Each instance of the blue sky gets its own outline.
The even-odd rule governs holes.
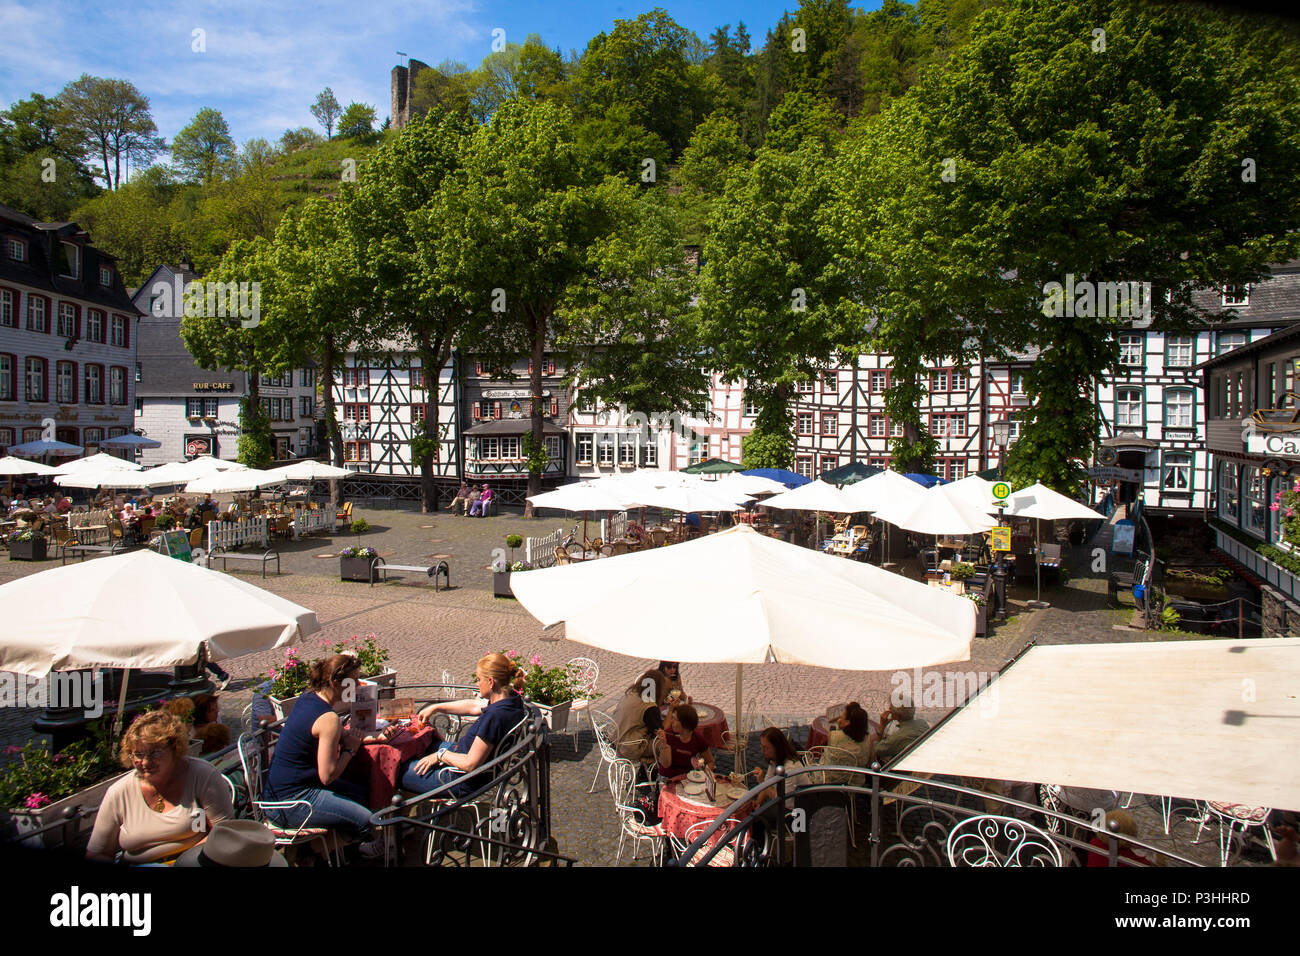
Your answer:
[[[169,141],[203,106],[221,109],[238,144],[258,136],[274,140],[288,127],[317,126],[307,109],[318,92],[329,85],[343,105],[354,100],[374,105],[380,120],[390,112],[389,74],[399,50],[433,65],[450,58],[475,66],[490,50],[494,29],[504,29],[508,42],[522,42],[529,33],[538,32],[552,48],[583,50],[591,36],[611,28],[616,18],[632,18],[658,4],[704,40],[716,26],[743,21],[757,43],[787,8],[796,9],[799,0],[754,0],[607,2],[552,0],[320,0],[304,3],[269,0],[130,0],[123,4],[69,0],[0,0],[0,104],[7,105],[36,91],[51,96],[82,73],[130,80],[147,96],[160,131]],[[205,52],[194,52],[194,30],[204,30]]]

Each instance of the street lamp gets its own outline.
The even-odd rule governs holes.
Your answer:
[[[992,571],[994,586],[994,621],[1004,621],[1006,617],[1006,580],[1007,574],[1004,562],[1004,552],[996,551],[997,558]],[[1003,477],[1006,449],[1010,441],[1011,423],[1008,419],[1004,418],[992,423],[994,444],[999,448],[999,480]],[[1003,506],[1000,502],[998,510],[998,527],[1003,525]]]

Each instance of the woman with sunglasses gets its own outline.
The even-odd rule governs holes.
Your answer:
[[[122,765],[135,771],[112,784],[100,805],[86,855],[91,860],[113,861],[120,850],[126,863],[172,863],[180,854],[202,843],[213,824],[234,817],[230,787],[211,763],[188,756],[189,736],[184,723],[168,711],[156,711],[141,716],[130,725],[121,742],[120,758]]]
[[[680,667],[679,662],[661,661],[658,669],[664,676],[667,683],[667,690],[670,702],[677,704],[691,704],[692,698],[685,694],[680,677]]]

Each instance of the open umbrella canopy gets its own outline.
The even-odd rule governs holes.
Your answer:
[[[720,490],[724,490],[728,493],[738,492],[745,495],[754,496],[765,494],[779,494],[786,491],[787,487],[779,481],[756,475],[734,472],[727,474],[713,482],[712,486]]]
[[[630,492],[622,492],[612,487],[603,488],[592,482],[580,482],[564,485],[552,491],[527,498],[535,508],[546,508],[569,512],[588,512],[621,511],[640,504]]]
[[[756,663],[771,661],[853,670],[885,670],[929,666],[969,659],[976,614],[974,603],[867,564],[844,560],[764,536],[743,525],[674,546],[511,576],[511,587],[521,604],[546,627],[564,622],[568,639],[635,657],[695,662]]]
[[[758,476],[770,479],[781,483],[787,488],[795,488],[809,483],[811,479],[805,476],[783,469],[765,468],[751,469],[741,472],[742,475]]]
[[[973,474],[944,486],[952,493],[961,496],[969,503],[983,511],[987,511],[995,500],[992,493],[993,483]]]
[[[719,474],[743,471],[743,465],[723,460],[715,457],[708,459],[680,470],[684,473],[691,474]]]
[[[26,475],[49,476],[57,473],[57,469],[51,466],[11,456],[0,458],[0,476],[22,476]]]
[[[880,473],[882,469],[869,466],[860,462],[853,462],[822,473],[819,480],[837,485],[847,485],[855,483]]]
[[[248,470],[245,466],[236,462],[219,459],[208,456],[200,456],[188,461],[166,463],[141,473],[147,487],[185,484],[196,479],[223,473],[227,471],[243,471]]]
[[[339,479],[360,475],[365,473],[351,471],[333,466],[313,459],[304,460],[269,470],[270,474],[281,474],[289,480],[300,481]]]
[[[924,489],[898,472],[886,470],[854,484],[843,490],[843,496],[853,507],[854,511],[874,512],[876,517],[888,521],[906,514],[912,509],[925,493]]]
[[[143,471],[143,466],[109,454],[99,453],[67,462],[55,468],[55,474],[66,475],[82,472],[90,472],[116,470],[121,471]]]
[[[156,448],[161,447],[161,442],[136,434],[127,434],[108,439],[100,443],[101,447],[140,448]]]
[[[142,489],[146,487],[144,473],[119,469],[95,469],[93,470],[83,470],[68,474],[57,476],[54,480],[59,487],[87,489],[105,488],[110,489]]]
[[[1007,499],[1007,506],[1003,514],[1010,516],[1045,520],[1098,519],[1104,520],[1105,516],[1039,483],[1035,483],[1027,488],[1016,491]]]
[[[209,642],[214,661],[291,644],[319,630],[316,613],[236,578],[145,550],[47,570],[0,585],[0,618],[6,622],[5,639],[0,645],[0,669],[40,677],[52,670],[98,667],[146,668],[174,666],[195,662],[201,642]]]
[[[9,450],[11,454],[22,456],[41,456],[49,454],[64,455],[74,455],[83,453],[83,447],[59,441],[47,440],[42,439],[28,442],[19,445],[11,446]]]
[[[185,487],[186,493],[219,494],[245,492],[283,484],[290,480],[282,474],[256,469],[246,469],[238,471],[231,470],[196,478],[188,482]]]
[[[760,502],[760,506],[774,509],[816,511],[841,514],[852,513],[856,510],[844,492],[825,481],[818,480]]]
[[[935,535],[961,535],[987,532],[997,523],[987,512],[968,502],[965,496],[951,491],[951,486],[936,486],[925,491],[912,509],[904,515],[885,518],[899,527],[916,532]]]

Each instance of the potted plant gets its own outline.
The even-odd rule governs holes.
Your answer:
[[[388,665],[389,651],[378,643],[376,633],[371,633],[363,639],[358,635],[352,635],[349,640],[339,642],[331,646],[325,641],[320,645],[329,649],[331,653],[349,654],[356,657],[360,666],[360,677],[379,686],[380,690],[379,699],[392,699],[394,693],[397,671]]]
[[[512,573],[519,573],[533,569],[532,565],[522,562],[507,563],[503,557],[498,557],[492,564],[494,597],[514,598],[513,592],[510,586],[510,577]]]
[[[567,728],[572,702],[578,698],[595,699],[589,688],[580,687],[571,672],[564,666],[546,668],[542,666],[540,655],[533,655],[525,667],[517,651],[503,652],[511,661],[523,668],[525,675],[524,698],[541,711],[551,732],[562,732]]]
[[[42,532],[29,528],[25,528],[12,532],[9,536],[8,541],[11,560],[44,561],[47,557],[47,539]]]
[[[368,547],[350,546],[340,551],[340,576],[342,581],[360,581],[371,582],[373,562],[379,553],[373,548]]]
[[[93,815],[81,815],[76,811],[97,808],[111,785],[124,774],[107,722],[98,722],[93,739],[77,741],[58,753],[53,753],[42,743],[31,741],[22,746],[7,747],[8,762],[0,771],[0,809],[20,834],[41,829],[61,819],[69,819],[68,825],[34,838],[30,844],[51,847],[76,844],[93,826]]]
[[[162,532],[173,530],[177,524],[177,519],[175,515],[167,511],[161,511],[155,518],[154,529]]]
[[[510,556],[511,563],[514,563],[514,553],[523,543],[523,537],[517,534],[506,535],[505,542],[511,553]]]
[[[965,580],[969,579],[975,575],[976,569],[974,563],[958,562],[953,565],[951,572],[951,576],[953,580]]]
[[[976,605],[977,613],[975,635],[979,637],[986,636],[988,623],[988,608],[984,593],[980,591],[967,591],[964,596]]]
[[[264,692],[268,698],[278,719],[284,719],[291,711],[297,698],[309,687],[309,664],[298,656],[297,649],[292,647],[285,650],[284,661],[280,668],[272,667],[268,673],[258,675],[256,679],[260,685],[264,685]]]

